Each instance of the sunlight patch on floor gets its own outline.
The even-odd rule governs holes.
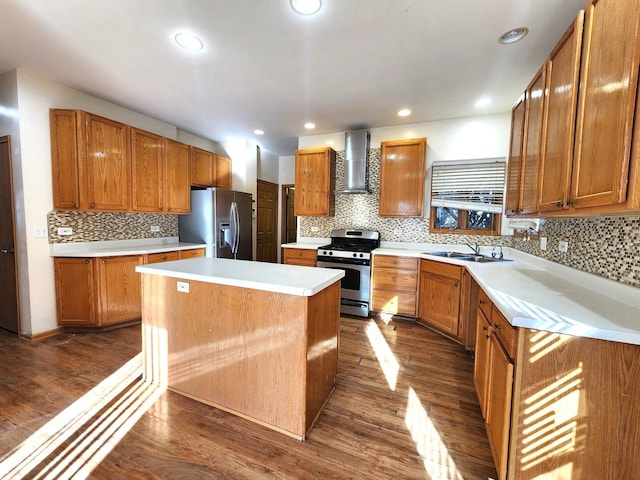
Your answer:
[[[87,478],[92,470],[104,459],[164,391],[140,380],[142,369],[142,354],[139,354],[44,425],[27,439],[0,460],[0,477],[4,480],[17,480],[28,476],[39,479],[78,478]]]
[[[408,392],[407,407],[405,418],[405,423],[410,432],[419,454],[423,460],[426,471],[432,479],[464,480],[449,453],[437,430],[413,388],[410,387]]]
[[[390,388],[390,389],[395,392],[400,366],[378,326],[373,320],[370,320],[365,328],[365,332],[372,347]]]

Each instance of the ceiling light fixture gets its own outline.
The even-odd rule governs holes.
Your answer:
[[[304,127],[309,130],[311,129],[315,129],[316,125],[315,124],[311,122],[306,122],[308,123],[305,123]]]
[[[254,134],[259,135],[264,135],[265,132],[263,130],[259,129],[255,129],[254,132]]]
[[[398,116],[403,117],[409,116],[411,114],[411,110],[405,108],[400,110],[399,110],[397,114]]]
[[[290,3],[293,10],[302,15],[312,15],[318,12],[322,4],[321,0],[290,0]]]
[[[528,34],[529,30],[527,27],[518,27],[507,31],[498,37],[498,42],[502,44],[509,44],[514,43],[524,38]]]
[[[193,51],[197,51],[202,49],[204,45],[201,39],[196,36],[192,34],[183,32],[175,35],[174,39],[177,44],[183,48],[187,50]]]

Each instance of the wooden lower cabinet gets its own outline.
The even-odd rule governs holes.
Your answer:
[[[135,271],[136,266],[142,264],[143,256],[134,255],[118,257],[76,258],[56,257],[54,261],[58,324],[62,326],[99,327],[140,319],[141,314],[140,297],[140,283],[139,276]]]
[[[459,324],[462,281],[464,267],[436,261],[422,259],[420,263],[420,278],[419,289],[418,320],[428,326],[433,327],[457,339],[459,338],[458,331]]]
[[[506,350],[500,338],[513,338],[517,332],[491,302],[482,290],[477,308],[477,322],[474,369],[474,382],[486,428],[488,438],[499,480],[507,479],[507,462],[508,458],[511,422],[514,369],[514,350]],[[509,344],[509,349],[516,346]]]
[[[308,266],[315,267],[317,263],[317,249],[311,249],[284,248],[283,251],[283,263],[286,264],[302,266]]]
[[[419,272],[419,258],[379,255],[374,255],[372,265],[372,288],[371,293],[372,311],[412,317],[416,317],[417,311],[417,295]]]
[[[55,281],[58,325],[68,327],[103,327],[140,320],[141,316],[141,296],[140,275],[135,271],[135,267],[144,263],[156,263],[205,256],[205,248],[197,248],[185,250],[162,252],[144,255],[84,258],[58,257],[54,258]]]

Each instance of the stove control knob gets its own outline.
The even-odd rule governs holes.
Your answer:
[[[333,255],[333,252],[331,251],[327,253],[330,255]]]
[[[364,254],[362,253],[360,253],[359,257],[362,258],[364,257]]]

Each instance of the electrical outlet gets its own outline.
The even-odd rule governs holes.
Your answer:
[[[395,236],[401,236],[402,234],[402,229],[399,228],[395,228],[393,232]]]
[[[178,281],[177,284],[177,290],[178,292],[189,293],[189,283],[187,282]]]
[[[545,250],[547,249],[547,237],[543,237],[545,236],[541,237],[540,238],[540,249],[544,251]]]
[[[558,248],[559,251],[563,253],[566,253],[568,250],[568,241],[559,241]]]
[[[319,227],[315,226],[312,226],[311,229],[312,232],[317,232],[319,231]]]
[[[38,226],[34,228],[34,237],[39,238],[46,238],[48,235],[47,231],[47,227],[43,226]]]
[[[160,227],[155,225],[153,225],[150,227],[150,231],[153,232],[158,232],[160,231]]]
[[[73,231],[74,230],[70,227],[59,227],[57,230],[58,235],[63,236],[65,236],[72,235]]]

